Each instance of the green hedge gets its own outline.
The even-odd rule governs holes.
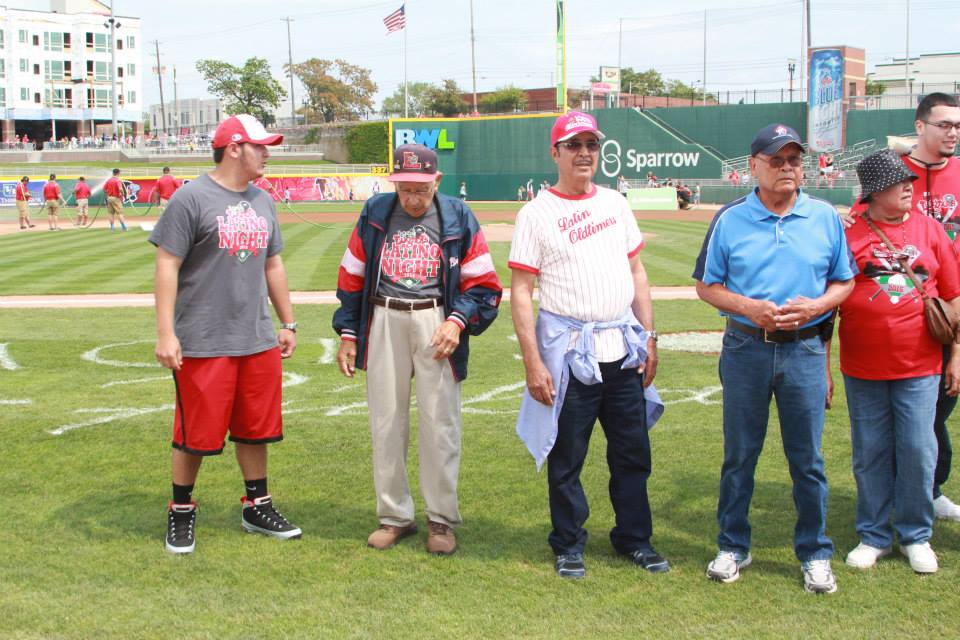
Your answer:
[[[387,122],[375,122],[350,126],[346,134],[346,141],[349,159],[349,163],[360,164],[386,164],[388,160],[389,139]]]

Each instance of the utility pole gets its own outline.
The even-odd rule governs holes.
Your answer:
[[[909,0],[907,0],[906,5],[905,38],[905,90],[908,95],[908,105],[912,100],[912,89],[910,79],[910,56],[909,51],[910,19],[910,5]]]
[[[789,102],[793,103],[794,77],[794,73],[796,69],[796,61],[792,59],[788,59],[789,86]]]
[[[288,72],[290,79],[290,89],[291,119],[291,127],[296,126],[297,120],[296,121],[294,86],[294,76],[292,68],[293,64],[292,57],[292,48],[291,29],[290,25],[293,21],[289,16],[283,19],[281,19],[287,23],[288,47]]]
[[[156,53],[156,71],[158,78],[160,97],[161,116],[163,124],[163,131],[167,133],[167,121],[165,111],[165,105],[163,93],[163,84],[162,80],[163,72],[160,62],[159,41],[154,41]]]
[[[703,85],[702,89],[703,95],[703,106],[706,106],[706,79],[707,57],[707,11],[705,8],[704,13],[703,36]]]
[[[477,95],[476,86],[476,75],[475,52],[474,19],[473,0],[470,0],[470,29],[471,51],[472,83],[473,113],[478,113]]]
[[[181,121],[180,109],[178,99],[178,92],[176,70],[175,64],[173,67],[174,106],[174,119],[176,127],[175,128],[175,135],[180,136],[182,122]]]

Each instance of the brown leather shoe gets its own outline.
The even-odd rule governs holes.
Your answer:
[[[406,537],[416,534],[417,530],[415,523],[411,523],[410,525],[403,527],[386,524],[381,524],[379,528],[368,536],[367,546],[372,548],[383,550],[393,547],[397,542]]]
[[[428,526],[429,530],[427,542],[427,549],[429,553],[440,555],[451,555],[456,551],[457,547],[456,538],[452,528],[445,524],[432,521],[428,521]]]

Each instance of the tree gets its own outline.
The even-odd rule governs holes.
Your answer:
[[[468,110],[468,104],[461,98],[462,92],[455,81],[451,79],[442,80],[440,86],[433,86],[428,93],[427,100],[426,111],[434,113],[446,117],[455,116]]]
[[[284,66],[294,73],[305,87],[308,97],[305,115],[318,115],[325,123],[340,120],[358,120],[364,114],[373,110],[373,96],[377,90],[377,86],[370,78],[370,69],[352,65],[341,59],[329,60],[311,58],[301,63]]]
[[[207,83],[208,91],[224,100],[228,114],[249,113],[265,124],[272,124],[275,119],[270,108],[277,108],[286,94],[281,84],[272,76],[267,59],[253,57],[247,60],[243,67],[238,67],[222,61],[210,59],[199,60],[195,66]]]
[[[430,83],[422,82],[414,82],[408,84],[408,110],[410,115],[427,115],[430,91],[435,88]],[[385,98],[381,109],[385,115],[403,116],[404,112],[403,105],[404,89],[401,84],[392,95]]]
[[[672,97],[688,99],[696,101],[702,101],[704,96],[703,90],[686,84],[678,80],[668,80],[666,88],[666,95]]]
[[[638,95],[656,96],[665,95],[665,86],[664,81],[660,73],[651,68],[643,72],[636,72],[630,67],[626,67],[621,70],[621,93],[625,94],[630,93]],[[590,82],[599,82],[599,76],[592,76]]]
[[[883,94],[887,88],[886,85],[881,82],[875,81],[868,78],[865,84],[865,91],[866,95],[873,95],[878,96]]]
[[[507,85],[499,88],[481,98],[479,106],[480,111],[486,113],[504,113],[522,111],[525,109],[527,101],[526,94],[520,89],[511,85]]]

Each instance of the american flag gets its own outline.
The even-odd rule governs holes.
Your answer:
[[[383,21],[388,30],[388,34],[405,28],[405,10],[403,4],[399,9],[387,16]]]

